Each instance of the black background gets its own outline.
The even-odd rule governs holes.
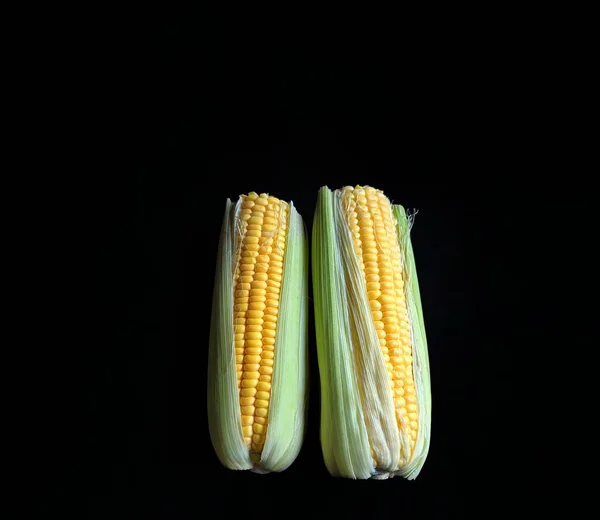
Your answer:
[[[523,79],[516,88],[517,63],[509,74],[497,74],[504,61],[493,45],[465,56],[441,46],[418,63],[405,51],[372,52],[357,46],[334,44],[331,51],[302,44],[279,50],[268,38],[229,45],[226,34],[211,40],[191,24],[165,25],[135,34],[108,82],[120,108],[112,144],[128,153],[118,166],[114,192],[118,222],[101,252],[109,342],[97,356],[98,380],[91,399],[90,452],[97,478],[89,490],[90,517],[195,518],[214,513],[257,517],[296,513],[316,517],[343,514],[352,519],[408,514],[434,518],[485,517],[489,508],[514,507],[516,491],[514,460],[520,425],[514,390],[515,350],[538,341],[543,310],[527,302],[530,294],[541,295],[548,285],[529,275],[536,262],[533,254],[548,238],[541,207],[548,202],[535,179],[532,159],[543,146],[529,132],[549,115],[523,108],[523,99],[532,99],[537,86]],[[307,437],[297,461],[283,474],[266,475],[232,472],[221,467],[210,445],[206,416],[207,343],[217,243],[226,198],[251,191],[267,192],[295,203],[310,232],[318,188],[372,184],[408,209],[418,209],[412,236],[419,275],[429,345],[433,402],[431,451],[421,474],[414,483],[402,480],[354,482],[329,477],[319,447],[319,386],[312,316],[310,326],[311,390]]]

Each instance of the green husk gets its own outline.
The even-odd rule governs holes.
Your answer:
[[[321,419],[321,442],[325,463],[331,475],[367,479],[374,470],[356,374],[354,369],[350,319],[348,312],[348,297],[343,271],[340,267],[341,253],[336,238],[335,203],[333,193],[325,187],[320,190],[313,226],[312,247],[313,289],[317,346],[322,398]]]
[[[303,440],[305,429],[305,413],[307,404],[308,376],[307,324],[308,308],[308,243],[302,219],[291,202],[288,209],[290,215],[285,255],[280,305],[281,312],[277,327],[272,392],[269,415],[268,431],[265,444],[261,455],[260,466],[268,471],[281,471],[290,466],[299,453]]]
[[[397,230],[402,254],[405,285],[405,295],[408,309],[413,349],[413,370],[415,377],[415,384],[419,406],[419,425],[415,447],[412,457],[408,464],[399,470],[399,474],[411,480],[416,478],[424,465],[429,450],[431,426],[431,391],[428,349],[416,264],[410,234],[412,223],[402,205],[392,205],[394,215],[397,221]]]
[[[227,199],[225,213],[222,225],[217,257],[209,345],[208,380],[208,417],[211,440],[219,460],[227,468],[238,470],[247,470],[253,467],[249,452],[243,440],[239,396],[236,377],[233,317],[234,288],[233,286],[235,267],[234,255],[236,250],[234,228],[235,218],[240,202],[234,207],[231,200]]]

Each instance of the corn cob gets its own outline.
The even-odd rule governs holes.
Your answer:
[[[227,200],[219,244],[214,288],[209,350],[208,395],[208,415],[211,440],[219,460],[226,468],[259,472],[283,471],[295,460],[303,442],[307,384],[307,283],[308,259],[306,235],[302,219],[292,203],[287,203],[266,194],[249,193],[241,196],[235,204]]]
[[[358,479],[374,478],[382,479],[397,475],[410,479],[416,478],[424,463],[429,447],[431,398],[427,346],[413,252],[409,235],[410,225],[403,207],[392,204],[379,189],[358,186],[331,191],[327,186],[320,189],[313,227],[312,247],[313,285],[318,358],[321,386],[321,445],[326,466],[332,475]]]

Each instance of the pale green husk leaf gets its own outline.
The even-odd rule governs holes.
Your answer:
[[[374,471],[368,432],[355,365],[355,347],[353,340],[351,319],[358,319],[356,313],[351,317],[349,310],[352,303],[348,290],[346,275],[344,267],[345,241],[339,238],[340,218],[339,202],[328,187],[322,187],[319,192],[313,228],[312,241],[313,288],[318,359],[321,385],[321,443],[325,463],[331,475],[359,479],[369,478]],[[365,331],[364,336],[370,335]]]
[[[419,410],[419,425],[414,452],[408,463],[400,468],[397,473],[411,480],[416,478],[424,465],[429,450],[431,427],[431,392],[428,348],[415,260],[410,235],[412,223],[403,207],[399,205],[393,205],[393,212],[397,222],[397,230],[402,254],[405,285],[405,294],[409,317],[413,350],[413,370]]]
[[[253,468],[248,449],[243,441],[239,396],[236,373],[233,325],[234,275],[236,264],[234,256],[236,250],[234,226],[240,202],[235,206],[228,198],[219,242],[215,276],[209,345],[208,384],[207,404],[209,428],[212,444],[221,463],[229,469],[240,470]]]
[[[289,208],[289,220],[284,262],[284,270],[280,298],[280,313],[277,325],[273,376],[267,435],[260,461],[260,468],[269,471],[282,471],[291,465],[298,455],[304,438],[308,383],[307,360],[308,268],[308,245],[303,220],[291,202]]]

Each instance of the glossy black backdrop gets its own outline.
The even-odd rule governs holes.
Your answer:
[[[93,397],[92,456],[99,469],[97,486],[90,490],[90,513],[102,517],[151,511],[163,518],[194,518],[210,512],[234,512],[239,516],[277,513],[276,507],[312,516],[343,513],[353,518],[415,513],[434,518],[458,517],[512,501],[512,483],[500,463],[513,443],[498,426],[498,418],[511,414],[513,381],[509,350],[530,334],[537,311],[514,306],[514,284],[522,295],[534,283],[521,274],[529,267],[526,251],[537,236],[513,233],[508,247],[507,208],[520,208],[522,221],[535,214],[526,189],[516,190],[523,172],[513,166],[524,141],[514,137],[523,121],[515,122],[511,95],[492,86],[466,66],[440,59],[434,76],[420,82],[418,72],[398,83],[388,76],[385,60],[376,62],[358,52],[350,58],[327,54],[312,62],[300,48],[289,56],[266,46],[226,48],[209,52],[188,32],[173,29],[132,44],[131,65],[121,91],[122,114],[120,124],[128,157],[118,197],[124,211],[113,240],[118,247],[106,257],[111,276],[105,289],[122,305],[108,314],[114,329],[112,347],[99,354],[102,381]],[[225,200],[252,190],[294,201],[310,233],[317,192],[322,184],[334,188],[357,183],[375,185],[407,208],[419,210],[412,234],[429,343],[433,400],[431,451],[418,481],[356,482],[333,479],[325,471],[319,445],[319,384],[312,317],[310,325],[311,388],[307,438],[296,462],[283,474],[260,475],[223,470],[213,452],[207,431],[205,382],[211,300],[217,243]]]

